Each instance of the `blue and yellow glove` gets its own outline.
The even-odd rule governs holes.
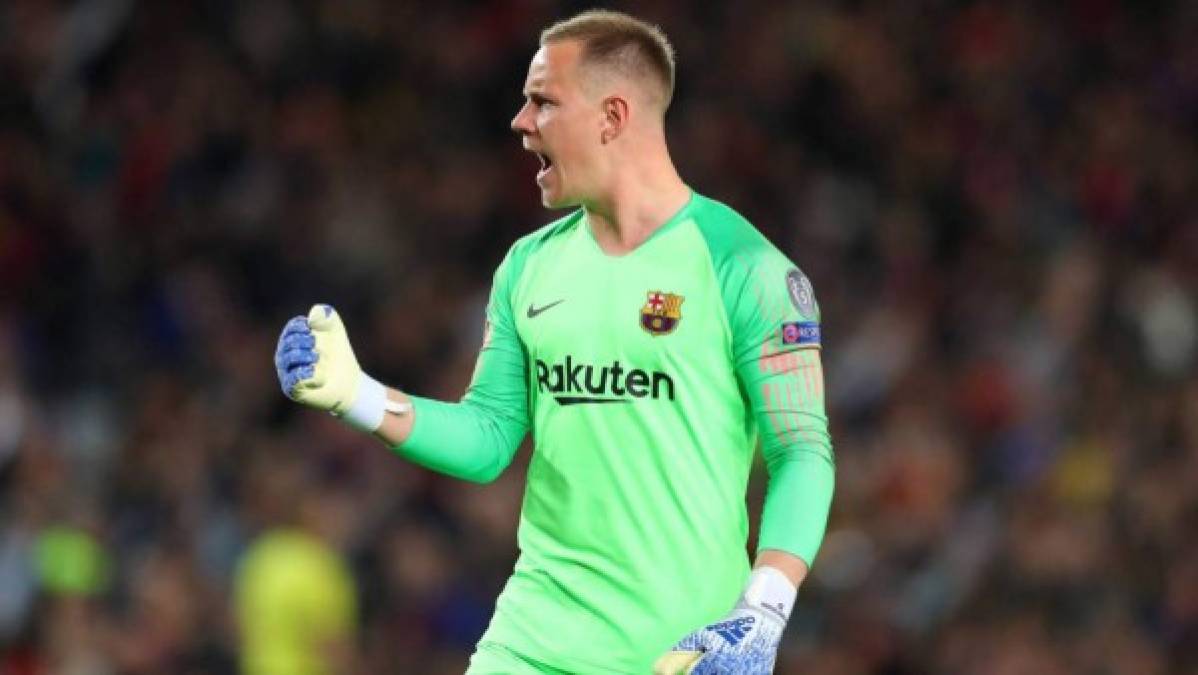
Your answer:
[[[338,313],[330,305],[318,304],[313,306],[307,316],[297,316],[288,321],[280,336],[275,356],[275,365],[281,388],[288,398],[317,409],[328,411],[358,429],[373,433],[382,423],[386,412],[406,413],[411,407],[387,400],[386,388],[361,370],[351,346],[344,326]]]
[[[732,612],[719,621],[686,635],[671,650],[656,661],[653,668],[654,675],[764,675],[772,673],[783,631],[793,605],[797,589],[781,572],[771,567],[764,566],[754,569],[744,593]]]

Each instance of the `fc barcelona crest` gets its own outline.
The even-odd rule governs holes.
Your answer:
[[[674,330],[681,319],[681,306],[684,301],[684,297],[680,295],[658,291],[648,292],[646,304],[641,308],[640,326],[651,335],[658,336],[669,334]]]

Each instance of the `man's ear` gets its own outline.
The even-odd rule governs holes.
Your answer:
[[[630,110],[627,99],[617,94],[606,98],[602,101],[603,118],[601,136],[601,143],[606,144],[612,141],[625,131],[629,122]]]

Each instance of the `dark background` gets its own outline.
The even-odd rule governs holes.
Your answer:
[[[0,673],[235,673],[237,646],[229,593],[237,559],[255,535],[305,495],[322,494],[361,593],[358,673],[460,673],[511,565],[527,449],[497,483],[481,488],[428,474],[330,419],[284,400],[271,358],[280,326],[318,300],[342,310],[361,363],[377,378],[420,394],[456,399],[471,374],[491,273],[513,239],[558,216],[540,209],[535,165],[508,129],[540,28],[587,6],[566,1],[394,3],[382,0],[164,2],[4,0],[0,15]],[[1177,674],[1198,670],[1198,204],[1198,3],[1099,0],[1052,3],[907,1],[806,4],[639,2],[625,7],[662,25],[679,51],[678,92],[667,124],[673,155],[689,185],[742,211],[809,275],[819,296],[838,483],[829,533],[783,644],[778,673]],[[96,542],[109,572],[83,591],[50,583],[35,560],[39,540],[62,527]],[[760,467],[749,503],[760,504]]]

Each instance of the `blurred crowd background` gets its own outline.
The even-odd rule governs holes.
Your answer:
[[[426,395],[457,399],[472,372],[491,274],[511,241],[559,215],[542,210],[533,178],[537,164],[508,130],[540,28],[588,4],[526,0],[507,2],[7,0],[0,5],[0,674],[11,675],[261,674],[241,641],[277,609],[314,632],[333,673],[460,673],[511,568],[528,448],[495,484],[469,486],[408,465],[377,443],[283,399],[271,357],[282,323],[320,300],[340,307],[364,367],[381,380]],[[811,277],[821,304],[838,485],[828,536],[782,646],[779,674],[1170,675],[1198,672],[1198,4],[1147,0],[826,2],[630,3],[623,7],[664,26],[679,52],[678,90],[667,128],[675,158],[690,185],[741,210]],[[749,506],[759,508],[764,470],[757,467]]]

